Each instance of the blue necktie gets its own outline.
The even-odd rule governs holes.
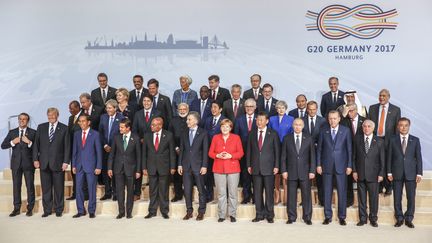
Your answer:
[[[111,117],[109,121],[108,136],[107,135],[108,139],[108,143],[109,141],[111,132],[113,120],[115,118]]]
[[[49,142],[51,143],[53,141],[54,131],[54,124],[51,124],[51,127],[49,133]]]
[[[265,109],[268,114],[270,111],[269,104],[269,100],[266,101]]]
[[[335,142],[336,134],[336,130],[334,129],[332,129],[332,134],[331,134],[333,142],[334,140]]]

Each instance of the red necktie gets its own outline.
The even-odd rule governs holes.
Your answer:
[[[262,135],[263,131],[262,130],[258,132],[260,132],[260,133],[258,141],[259,150],[261,151],[263,144],[263,136]]]
[[[154,146],[156,151],[158,151],[159,143],[159,137],[157,132],[156,134],[155,142]]]
[[[253,117],[249,116],[248,125],[248,131],[250,132],[252,128],[252,118]]]
[[[237,101],[234,101],[234,117],[237,117],[238,106]]]
[[[212,99],[215,100],[215,95],[216,97],[215,92],[215,90],[211,91],[213,92],[212,95]]]
[[[84,147],[86,142],[86,133],[87,132],[83,131],[82,140],[82,147]]]
[[[147,123],[149,120],[149,113],[150,112],[146,111],[146,116],[145,117]]]

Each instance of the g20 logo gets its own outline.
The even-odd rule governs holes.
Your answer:
[[[306,29],[309,31],[319,31],[321,35],[328,39],[335,40],[343,39],[350,36],[361,39],[372,39],[377,37],[385,30],[395,30],[398,23],[389,21],[388,20],[398,15],[396,8],[385,12],[378,6],[370,4],[363,4],[351,8],[341,5],[331,5],[326,7],[319,12],[307,11],[306,18],[314,22],[306,25]]]

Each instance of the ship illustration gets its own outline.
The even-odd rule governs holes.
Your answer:
[[[158,41],[156,34],[153,40],[149,40],[147,37],[147,33],[145,33],[144,40],[140,40],[137,36],[133,37],[132,35],[130,42],[115,42],[113,38],[109,43],[108,43],[105,37],[100,37],[96,38],[93,42],[87,40],[87,45],[84,49],[93,50],[118,49],[229,49],[229,48],[226,42],[222,42],[218,39],[216,35],[211,39],[207,36],[201,36],[200,41],[192,40],[175,40],[173,34],[169,34],[169,35],[166,41]]]

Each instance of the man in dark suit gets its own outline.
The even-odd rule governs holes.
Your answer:
[[[192,102],[190,107],[190,111],[195,111],[199,113],[200,115],[199,127],[204,128],[205,122],[208,117],[212,115],[211,112],[211,105],[212,101],[209,97],[210,95],[209,88],[205,85],[200,88],[200,99],[196,99]]]
[[[253,130],[248,139],[247,150],[247,160],[248,172],[253,176],[254,196],[256,216],[251,222],[258,222],[266,218],[269,223],[274,223],[274,187],[275,175],[279,172],[280,154],[280,141],[277,133],[269,128],[266,127],[269,121],[268,116],[265,112],[259,112],[256,119],[257,129]],[[263,188],[265,192],[265,202],[263,199]]]
[[[423,171],[423,165],[422,160],[421,147],[419,138],[409,133],[411,123],[409,119],[405,117],[401,117],[398,122],[398,128],[399,134],[392,137],[389,141],[387,157],[387,176],[389,181],[393,182],[394,190],[394,206],[396,222],[395,227],[399,227],[404,223],[410,228],[414,228],[412,221],[414,217],[415,205],[415,198],[416,184],[421,182]],[[402,194],[404,185],[405,186],[407,201],[407,209],[404,214],[402,210]]]
[[[357,184],[359,212],[359,217],[360,221],[356,224],[359,226],[366,224],[368,219],[366,199],[368,194],[369,202],[369,217],[370,223],[373,227],[377,227],[379,201],[378,184],[383,180],[385,159],[385,145],[383,140],[373,135],[374,127],[375,125],[373,121],[369,120],[365,120],[362,125],[363,133],[359,133],[354,137],[353,156],[353,177]]]
[[[61,217],[64,209],[64,190],[65,170],[67,169],[70,162],[70,140],[67,126],[59,122],[58,119],[59,113],[57,108],[48,108],[47,112],[48,122],[40,124],[37,129],[33,147],[33,159],[35,168],[40,168],[40,173],[42,190],[43,213],[42,217],[46,217],[52,214],[53,206],[57,217]]]
[[[222,87],[220,87],[220,79],[218,75],[211,75],[208,79],[210,91],[210,97],[213,101],[214,100],[218,101],[218,103],[223,104],[225,101],[230,99],[231,97],[229,92],[228,89],[226,89]]]
[[[289,134],[284,137],[282,148],[281,161],[281,172],[284,178],[288,180],[288,184],[287,187],[288,191],[286,195],[288,219],[287,224],[291,224],[297,220],[297,188],[300,187],[301,191],[303,214],[302,218],[307,225],[311,225],[312,210],[311,191],[311,181],[315,176],[316,163],[315,156],[315,146],[313,138],[309,135],[302,132],[305,124],[301,118],[296,118],[293,123],[294,134]]]
[[[135,89],[129,91],[129,105],[131,106],[136,105],[134,106],[138,106],[138,110],[141,109],[143,109],[143,98],[145,93],[148,93],[148,89],[143,86],[143,77],[140,75],[135,75],[133,78],[133,82]]]
[[[173,116],[171,103],[170,98],[159,93],[158,88],[159,90],[159,81],[155,79],[150,79],[147,84],[148,90],[149,90],[149,94],[153,96],[153,108],[156,108],[161,114],[162,119],[163,117],[164,129],[168,129],[168,128]]]
[[[326,93],[322,96],[320,108],[322,116],[326,118],[328,113],[332,110],[336,110],[339,106],[346,104],[343,98],[345,93],[338,89],[339,83],[339,81],[337,77],[330,77],[328,81],[329,87],[330,87],[330,91]]]
[[[95,218],[96,206],[96,197],[97,175],[101,174],[102,164],[102,147],[100,141],[100,136],[98,132],[90,128],[90,117],[87,115],[83,115],[79,117],[79,123],[81,130],[74,133],[72,159],[71,161],[73,174],[76,174],[77,190],[76,199],[77,213],[72,218],[78,218],[87,215],[84,206],[84,198],[83,185],[84,177],[87,183],[89,198],[88,206],[89,218]]]
[[[169,205],[169,174],[173,175],[176,170],[174,139],[172,133],[166,130],[162,129],[163,125],[163,118],[158,117],[153,119],[151,125],[152,133],[147,133],[144,137],[144,142],[142,152],[142,166],[143,174],[149,176],[150,198],[149,209],[148,207],[149,213],[144,217],[147,219],[156,216],[158,204],[163,218],[168,219]]]
[[[83,115],[83,113],[80,107],[80,103],[78,101],[74,100],[69,103],[69,111],[71,115],[69,116],[68,125],[68,129],[70,136],[70,142],[71,148],[70,150],[72,154],[73,140],[73,135],[76,131],[80,130],[80,127],[78,123],[79,119],[79,116]],[[76,198],[76,179],[75,174],[74,174],[71,169],[70,174],[71,172],[73,182],[72,193],[71,197],[70,197],[65,200],[75,200]],[[88,194],[87,185],[84,183],[83,187],[84,191],[84,197],[87,201],[88,199]]]
[[[183,180],[187,212],[183,219],[187,220],[193,217],[192,197],[194,181],[198,190],[199,202],[198,215],[196,219],[197,221],[203,220],[206,209],[206,199],[204,183],[204,176],[207,172],[209,143],[206,131],[198,126],[199,118],[199,113],[191,111],[187,117],[187,124],[189,131],[182,134],[181,139],[179,152],[178,169],[179,174],[183,176]]]
[[[98,106],[92,103],[91,96],[87,93],[82,93],[79,98],[81,103],[82,113],[87,115],[90,116],[91,123],[91,127],[92,129],[97,131],[99,127],[100,118],[102,114],[104,111],[105,104],[102,106]]]
[[[243,95],[243,99],[246,100],[250,98],[253,98],[256,102],[262,95],[262,88],[260,87],[261,81],[261,75],[257,74],[254,74],[250,77],[251,87],[252,85],[251,89],[244,91]]]
[[[174,137],[175,149],[177,157],[178,158],[180,152],[181,138],[185,132],[187,134],[188,129],[187,120],[187,116],[189,112],[189,108],[188,104],[184,103],[178,103],[177,115],[173,117],[171,124],[169,126],[168,130],[172,133]],[[174,198],[170,202],[176,202],[182,200],[184,192],[183,191],[183,187],[182,176],[177,172],[172,176],[172,180],[174,185]]]
[[[268,117],[274,116],[278,114],[276,108],[276,103],[278,100],[272,96],[273,92],[273,87],[271,84],[267,83],[263,85],[263,96],[258,98],[257,103],[257,111],[259,112],[263,111],[264,112],[268,115]]]
[[[138,135],[134,133],[131,133],[131,123],[129,119],[123,118],[120,122],[119,127],[120,133],[116,134],[113,139],[111,153],[110,151],[108,162],[108,176],[112,178],[114,175],[116,183],[115,188],[118,201],[118,206],[119,212],[116,218],[119,219],[124,218],[126,210],[126,216],[128,219],[132,218],[132,214],[134,198],[134,179],[141,176],[141,143]],[[127,190],[126,209],[125,211],[125,185]]]
[[[385,142],[387,148],[388,148],[389,142],[392,137],[397,134],[398,130],[397,125],[398,121],[401,117],[401,111],[399,107],[394,105],[389,102],[390,96],[390,92],[386,89],[382,89],[379,93],[379,103],[370,106],[369,111],[369,118],[376,124],[374,133],[379,137],[383,138]],[[384,181],[380,184],[379,192],[382,193],[385,187],[385,195],[391,195],[392,191],[392,184],[385,176]]]
[[[122,113],[118,112],[117,113],[118,105],[117,101],[113,100],[108,100],[106,103],[106,113],[101,115],[99,126],[99,131],[101,142],[103,148],[102,171],[102,175],[104,187],[104,195],[99,199],[102,201],[113,198],[114,202],[117,198],[116,195],[115,182],[115,178],[109,177],[108,172],[108,163],[109,153],[111,152],[115,136],[120,133],[119,128],[120,121],[125,118]]]
[[[104,73],[99,73],[97,77],[98,83],[99,83],[99,87],[91,91],[91,100],[93,104],[97,106],[102,107],[102,111],[105,106],[105,102],[109,100],[110,99],[116,99],[116,88],[115,88],[108,86],[108,78],[106,74]]]
[[[217,101],[212,101],[211,110],[212,116],[208,117],[205,123],[204,128],[207,132],[210,145],[212,141],[213,136],[220,133],[220,123],[225,117],[221,114],[222,110],[221,104]],[[212,170],[213,164],[213,160],[209,159],[208,171],[205,176],[205,185],[207,202],[213,201],[214,197],[214,175]]]
[[[28,127],[30,116],[26,113],[21,113],[18,117],[19,126],[17,128],[10,130],[1,145],[2,150],[12,148],[12,154],[10,166],[12,171],[13,191],[13,200],[14,208],[9,216],[13,217],[20,214],[21,210],[21,198],[22,178],[24,174],[27,191],[27,209],[26,216],[32,216],[32,211],[34,207],[35,199],[34,174],[35,170],[32,159],[32,147],[36,132],[35,130]]]
[[[244,100],[240,98],[241,92],[241,86],[237,84],[233,84],[235,85],[232,85],[231,92],[232,98],[228,100],[223,103],[223,112],[225,117],[229,119],[235,124],[235,122],[236,118],[244,114],[245,110],[244,109]]]
[[[305,95],[303,94],[301,94],[296,97],[296,102],[297,108],[291,110],[288,114],[289,115],[295,118],[302,118],[306,116],[307,114],[307,99]]]
[[[307,115],[303,119],[305,125],[303,131],[306,134],[311,135],[315,145],[315,152],[317,147],[319,138],[320,131],[325,127],[328,126],[326,119],[316,114],[318,110],[318,105],[316,101],[309,101],[307,104]],[[322,180],[322,176],[316,172],[315,176],[316,180],[316,184],[318,196],[318,202],[320,206],[324,206],[323,187]]]
[[[247,144],[249,135],[252,130],[256,129],[256,117],[255,113],[256,107],[256,102],[254,98],[250,98],[245,101],[244,105],[246,114],[241,115],[236,121],[234,128],[234,133],[240,136],[242,142],[243,150],[247,152]],[[246,204],[252,200],[253,200],[252,187],[251,189],[252,183],[252,176],[248,173],[248,169],[246,159],[244,155],[240,161],[241,171],[241,178],[240,182],[242,186],[242,191],[243,199],[241,204]]]
[[[322,174],[324,193],[324,210],[325,218],[322,224],[326,225],[330,223],[332,219],[332,206],[333,180],[335,177],[338,200],[338,216],[340,225],[346,225],[346,187],[347,183],[346,181],[347,175],[351,174],[352,170],[352,136],[350,131],[348,128],[339,125],[341,119],[339,112],[334,110],[329,112],[328,117],[329,127],[322,130],[319,137],[317,149],[317,173]]]
[[[358,113],[358,109],[357,104],[353,103],[346,106],[348,112],[346,117],[342,119],[341,124],[342,125],[350,129],[353,138],[357,135],[363,135],[363,129],[362,125],[366,118],[359,115]],[[352,175],[347,175],[347,207],[349,207],[353,205],[354,201],[353,179],[353,175],[351,174]]]
[[[142,109],[135,113],[134,120],[132,124],[132,132],[138,135],[140,139],[141,144],[145,143],[144,142],[144,136],[147,132],[151,132],[150,125],[153,119],[157,117],[161,117],[161,113],[153,106],[153,96],[146,92],[143,96],[143,109]],[[140,177],[135,179],[134,190],[134,201],[139,200],[141,196],[142,183],[143,179],[141,175]]]

